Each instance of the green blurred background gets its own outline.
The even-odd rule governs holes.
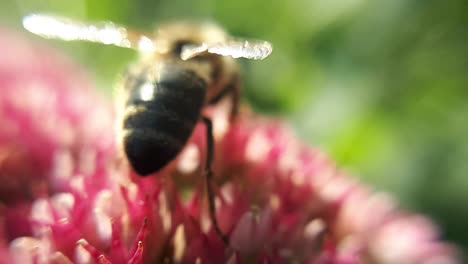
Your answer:
[[[219,1],[213,0],[190,1],[126,0],[3,0],[0,4],[0,22],[4,25],[20,29],[21,17],[30,12],[50,12],[87,20],[108,20],[149,31],[161,21],[190,18],[216,21],[234,35],[270,40],[275,48],[273,55],[263,62],[242,62],[245,76],[244,98],[259,111],[284,118],[295,126],[300,136],[310,144],[321,148],[334,157],[342,168],[383,190],[394,193],[400,200],[403,207],[430,215],[441,227],[444,237],[457,243],[466,251],[468,247],[468,147],[468,1],[458,0],[437,1],[433,0],[314,0],[266,1],[238,0]],[[41,40],[64,50],[89,69],[101,87],[110,93],[114,77],[136,54],[132,51],[86,43],[67,43]]]

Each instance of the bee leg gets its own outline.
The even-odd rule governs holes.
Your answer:
[[[237,76],[235,82],[233,82],[232,87],[232,94],[231,98],[232,104],[230,116],[231,121],[235,120],[235,119],[237,116],[239,111],[240,101],[240,84],[239,79]]]
[[[206,117],[202,117],[202,121],[203,121],[206,127],[207,145],[207,156],[205,166],[205,178],[206,188],[208,196],[209,208],[210,217],[213,225],[216,232],[225,244],[225,245],[229,245],[229,239],[222,231],[219,226],[216,216],[215,200],[215,196],[214,191],[212,185],[213,178],[213,174],[211,166],[213,161],[214,149],[214,142],[212,121]]]
[[[239,111],[240,99],[240,84],[239,77],[234,77],[233,81],[216,95],[215,97],[208,102],[208,104],[212,105],[217,103],[226,96],[230,94],[231,96],[231,102],[232,104],[230,116],[230,120],[233,121],[237,116]]]

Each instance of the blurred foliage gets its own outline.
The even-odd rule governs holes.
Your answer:
[[[108,20],[149,31],[161,21],[190,18],[215,21],[224,26],[234,35],[268,39],[275,45],[274,55],[262,62],[243,62],[245,78],[244,98],[259,111],[282,116],[296,126],[299,134],[312,144],[322,148],[333,156],[343,168],[384,190],[395,193],[407,208],[428,214],[441,226],[446,238],[468,249],[468,210],[464,202],[468,201],[468,21],[468,2],[461,0],[434,1],[406,0],[321,0],[261,1],[239,0],[218,1],[214,0],[187,1],[127,0],[9,0],[0,2],[0,20],[5,25],[20,28],[20,18],[27,13],[40,11],[60,14],[86,20]],[[136,55],[131,51],[91,44],[48,41],[50,45],[59,46],[89,68],[100,86],[110,90],[115,76]]]

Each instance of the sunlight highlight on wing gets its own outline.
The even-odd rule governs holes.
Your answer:
[[[271,54],[273,48],[271,44],[266,41],[244,40],[230,40],[225,42],[207,45],[205,44],[197,46],[189,45],[183,48],[181,55],[182,59],[185,60],[192,58],[202,53],[206,52],[220,55],[225,56],[229,56],[235,58],[242,58],[258,60],[263,60]]]
[[[141,51],[150,52],[156,50],[155,46],[151,39],[135,32],[128,31],[125,27],[119,26],[111,22],[102,22],[94,24],[89,24],[69,19],[45,15],[33,14],[25,17],[24,16],[23,23],[24,28],[37,35],[47,38],[53,38],[68,41],[86,41],[108,45],[113,45],[125,48],[132,48]]]
[[[208,52],[225,56],[230,56],[234,58],[244,58],[258,60],[262,60],[269,56],[272,51],[272,46],[270,42],[264,41],[250,41],[246,40],[240,41],[233,41],[235,40],[224,43],[214,45],[208,48]]]

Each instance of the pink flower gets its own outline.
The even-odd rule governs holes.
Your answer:
[[[283,263],[458,263],[457,253],[453,247],[438,240],[437,230],[425,217],[400,211],[389,195],[372,193],[367,187],[336,169],[335,164],[320,151],[306,146],[297,140],[292,132],[281,122],[243,113],[234,124],[227,121],[228,105],[224,102],[210,110],[215,126],[216,148],[214,169],[217,187],[216,214],[221,228],[229,237],[229,245],[224,244],[211,225],[203,184],[203,161],[206,155],[205,128],[200,124],[179,157],[164,169],[151,177],[141,178],[134,174],[116,147],[113,118],[110,104],[99,99],[82,70],[52,50],[26,41],[21,37],[2,29],[0,33],[0,44],[5,52],[0,55],[0,177],[3,184],[0,188],[2,206],[0,210],[0,263]]]

